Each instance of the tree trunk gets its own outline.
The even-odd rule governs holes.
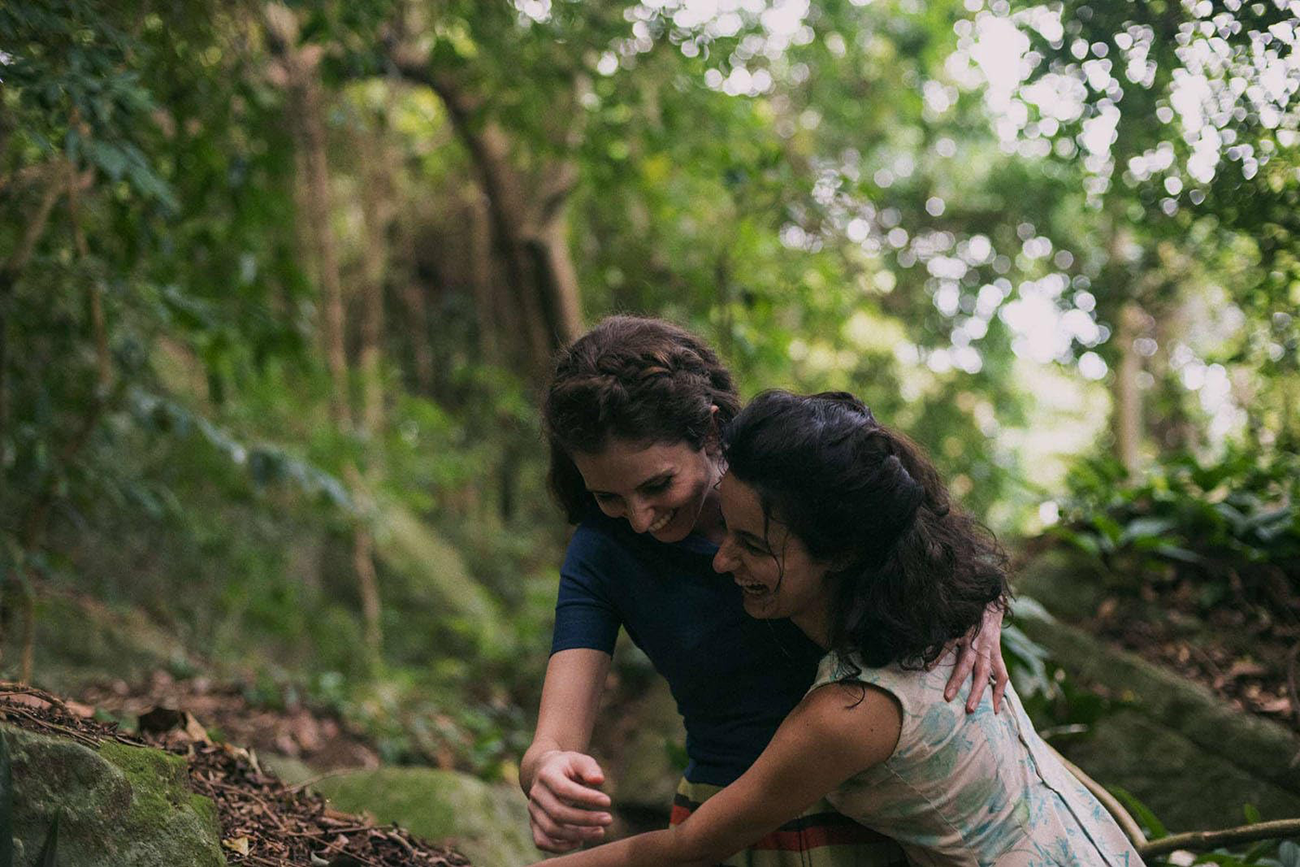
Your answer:
[[[530,374],[537,380],[547,373],[554,350],[578,337],[582,331],[578,285],[566,238],[565,204],[578,174],[572,161],[550,161],[539,173],[540,183],[525,176],[512,160],[511,138],[498,122],[484,115],[483,102],[451,77],[437,74],[417,51],[399,46],[390,51],[390,60],[401,75],[409,81],[429,87],[443,100],[454,130],[473,160],[485,198],[494,248],[503,265],[512,300],[522,315]]]
[[[15,251],[7,262],[0,266],[0,434],[9,431],[8,356],[8,334],[10,315],[9,309],[15,288],[47,226],[53,208],[60,194],[68,188],[60,180],[58,166],[51,166],[41,199]],[[6,449],[4,437],[0,435],[0,467],[6,466]],[[0,486],[4,484],[4,473],[0,473]],[[0,487],[0,498],[5,493]]]
[[[344,344],[344,311],[340,274],[330,222],[332,213],[322,89],[317,70],[324,51],[319,45],[298,46],[299,26],[294,13],[285,6],[270,3],[264,11],[268,41],[276,61],[270,69],[272,79],[286,90],[290,125],[296,147],[295,160],[298,189],[294,198],[300,207],[296,220],[306,223],[306,230],[299,233],[300,240],[309,244],[306,258],[314,264],[314,276],[321,293],[321,311],[320,326],[322,345],[331,379],[331,417],[345,430],[351,427],[346,354]]]
[[[576,270],[569,252],[567,210],[562,210],[549,219],[534,238],[529,239],[528,246],[534,257],[534,266],[546,311],[551,340],[550,352],[575,340],[583,333],[583,321],[580,306],[580,297]]]
[[[101,398],[106,397],[111,381],[111,366],[108,343],[106,319],[103,304],[102,282],[97,278],[92,278],[88,295],[93,338],[96,350],[96,360],[97,380]],[[75,166],[69,163],[67,167],[67,187],[69,216],[77,255],[83,265],[89,260],[88,242],[81,222],[79,192],[80,181]],[[74,128],[78,124],[74,118]]]
[[[324,51],[317,45],[298,46],[298,23],[292,10],[274,3],[265,8],[266,33],[276,62],[271,69],[272,78],[287,90],[291,126],[299,154],[294,163],[301,172],[296,182],[300,185],[299,202],[305,209],[296,219],[307,220],[310,228],[299,237],[311,244],[303,257],[313,263],[315,275],[323,297],[321,330],[331,383],[331,418],[341,431],[353,430],[344,339],[342,286],[335,240],[330,224],[331,212],[326,134],[323,117],[323,95],[317,69]],[[361,513],[353,527],[353,563],[357,578],[367,649],[373,665],[381,660],[382,642],[381,610],[372,534],[366,523],[369,504],[368,489],[356,465],[350,460],[343,465],[343,477]]]
[[[1120,355],[1120,362],[1116,372],[1113,402],[1113,431],[1119,458],[1131,477],[1135,477],[1141,466],[1141,449],[1143,430],[1141,389],[1138,381],[1142,368],[1142,358],[1134,344],[1149,326],[1150,317],[1134,302],[1128,302],[1121,308],[1118,332],[1116,339]]]
[[[510,308],[500,304],[493,277],[492,242],[492,232],[487,204],[481,191],[472,186],[465,197],[465,208],[469,217],[471,284],[473,293],[480,354],[483,361],[489,364],[498,364],[502,361],[498,337],[502,332],[500,323],[503,315]]]
[[[433,394],[434,380],[434,357],[430,340],[430,332],[428,318],[428,305],[423,286],[414,275],[407,275],[401,286],[400,296],[406,309],[407,338],[411,345],[417,390],[422,396],[428,397]]]
[[[395,211],[392,199],[392,185],[382,133],[365,130],[360,135],[361,152],[364,156],[362,203],[365,223],[364,232],[363,262],[360,367],[362,390],[362,427],[373,441],[382,435],[384,423],[382,369],[382,340],[384,325],[384,288],[388,264],[388,231]]]

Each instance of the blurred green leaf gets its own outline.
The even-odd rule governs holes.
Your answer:
[[[1168,836],[1168,830],[1149,808],[1132,794],[1122,787],[1111,785],[1107,787],[1122,803],[1144,829],[1149,839],[1154,840]]]

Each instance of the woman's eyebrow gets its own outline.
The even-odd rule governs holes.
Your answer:
[[[674,470],[665,470],[651,477],[640,483],[636,488],[643,489],[660,483],[666,481],[674,475]]]
[[[674,475],[675,471],[670,469],[661,472],[639,483],[636,487],[639,490],[670,478]],[[588,492],[594,494],[611,494],[611,492],[593,488],[587,488]]]

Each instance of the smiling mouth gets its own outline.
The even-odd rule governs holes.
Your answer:
[[[745,582],[739,579],[734,579],[736,584],[741,587],[742,591],[747,595],[752,596],[761,596],[768,592],[768,588],[764,585],[760,583],[756,583]]]
[[[647,532],[652,533],[658,532],[668,525],[676,514],[675,509],[666,514],[647,528]]]

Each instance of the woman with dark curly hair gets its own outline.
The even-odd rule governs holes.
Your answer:
[[[551,484],[570,521],[577,525],[562,567],[554,636],[534,742],[521,761],[520,781],[528,797],[534,841],[540,848],[559,853],[603,835],[611,800],[599,790],[604,773],[587,751],[616,636],[623,627],[667,680],[686,725],[688,763],[671,813],[676,823],[747,770],[812,683],[823,651],[786,619],[759,621],[747,616],[741,588],[711,568],[724,534],[717,489],[723,468],[719,430],[739,412],[740,403],[730,374],[707,345],[685,330],[662,320],[617,315],[605,320],[560,355],[542,409],[551,452]],[[878,865],[903,863],[896,844],[841,816],[825,803],[817,804],[727,862],[734,865]],[[974,709],[993,673],[995,701],[1007,679],[998,646],[1001,608],[991,606],[984,627],[959,638],[964,658],[951,671],[951,696],[975,669],[967,708]]]
[[[750,769],[674,828],[640,835],[546,863],[559,867],[713,865],[768,833],[818,799],[827,798],[841,813],[898,841],[912,865],[1109,867],[1141,865],[1140,857],[1114,821],[1036,734],[1013,688],[1004,694],[1009,712],[995,716],[989,700],[963,715],[944,701],[946,674],[928,666],[1006,595],[1005,559],[991,534],[950,504],[945,488],[920,448],[876,421],[862,402],[843,392],[804,396],[770,391],[755,398],[724,431],[720,507],[728,529],[713,565],[742,588],[746,612],[758,619],[788,618],[825,652],[816,679]]]

